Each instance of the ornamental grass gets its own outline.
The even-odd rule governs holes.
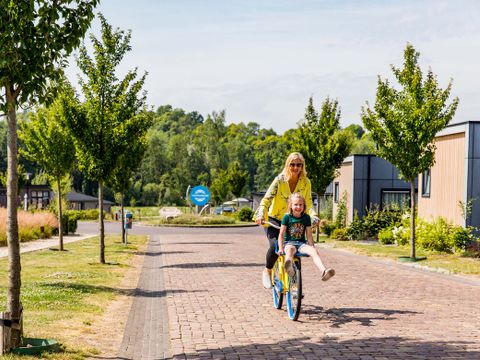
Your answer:
[[[54,233],[58,232],[58,220],[54,214],[46,211],[31,212],[20,210],[18,210],[19,241],[22,242],[44,238],[50,238]],[[0,246],[7,246],[7,237],[6,233],[7,225],[7,208],[0,208]]]

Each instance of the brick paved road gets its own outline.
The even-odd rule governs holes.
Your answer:
[[[119,357],[125,359],[188,359],[192,358],[213,359],[470,359],[480,359],[480,280],[470,281],[327,249],[322,250],[326,263],[336,268],[337,275],[329,282],[321,282],[308,258],[303,264],[304,286],[305,296],[299,321],[294,323],[288,319],[285,309],[277,310],[272,307],[271,293],[262,288],[260,278],[266,244],[261,228],[215,229],[203,229],[157,228],[154,233],[145,261],[143,273]],[[136,350],[127,353],[128,341]]]

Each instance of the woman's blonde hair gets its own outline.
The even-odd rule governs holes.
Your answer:
[[[291,215],[293,215],[292,207],[292,203],[294,199],[298,199],[302,200],[303,204],[302,216],[305,213],[306,209],[306,201],[302,194],[297,192],[296,193],[292,193],[288,198],[287,202],[288,206],[288,213]]]
[[[303,164],[299,177],[303,176],[306,177],[307,175],[305,164],[305,160],[302,154],[298,152],[293,152],[287,157],[284,168],[282,172],[282,174],[286,176],[287,180],[291,179],[292,173],[290,170],[290,165],[293,161],[298,160]]]

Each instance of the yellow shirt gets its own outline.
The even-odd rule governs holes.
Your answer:
[[[262,200],[254,215],[254,219],[262,216],[266,221],[270,216],[280,221],[287,212],[287,202],[288,198],[292,193],[287,179],[285,175],[279,174],[273,181]],[[301,175],[294,190],[294,191],[299,193],[305,198],[306,204],[305,212],[311,216],[318,216],[313,206],[311,191],[311,183],[309,179]]]

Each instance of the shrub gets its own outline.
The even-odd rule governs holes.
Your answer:
[[[466,257],[479,258],[480,258],[480,243],[477,239],[477,241],[473,241],[467,245],[465,252],[462,255]]]
[[[363,225],[364,229],[368,236],[372,237],[376,237],[381,229],[396,225],[400,223],[402,219],[402,213],[400,210],[392,208],[386,209],[380,209],[378,205],[375,205],[368,209],[367,208],[367,213],[363,218]]]
[[[244,207],[237,213],[237,217],[239,221],[247,222],[251,222],[253,217],[254,212],[251,208],[247,207]]]
[[[333,198],[334,197],[330,196],[329,197],[325,199],[321,197],[319,198],[320,204],[319,218],[324,219],[332,220],[333,216]]]
[[[343,240],[341,241],[348,240],[347,234],[346,233],[346,229],[337,228],[333,230],[332,235],[331,237],[337,240]]]
[[[416,241],[418,245],[425,249],[433,250],[441,252],[452,252],[453,248],[453,238],[450,234],[452,227],[444,218],[440,217],[431,222],[429,222],[419,219],[416,229]]]
[[[406,226],[402,224],[403,225],[395,226],[392,228],[392,232],[394,240],[394,243],[398,245],[404,245],[409,243],[410,239],[410,230],[409,226]],[[406,221],[408,221],[408,217],[407,216]]]
[[[338,201],[337,211],[335,219],[335,227],[338,228],[343,228],[346,226],[347,210],[347,194],[348,193],[344,192],[339,202]]]
[[[442,217],[439,217],[430,222],[419,220],[416,229],[416,238],[417,242],[421,248],[443,252],[464,251],[467,247],[474,239],[472,232],[473,228],[464,228],[458,225],[454,225]]]
[[[328,236],[330,236],[332,232],[335,228],[335,225],[329,220],[325,219],[321,219],[319,223],[319,228],[320,232]]]
[[[474,240],[474,238],[473,233],[472,235],[473,230],[471,227],[465,228],[458,226],[454,226],[452,230],[452,234],[451,234],[453,242],[454,249],[457,251],[465,251]]]
[[[191,214],[183,214],[179,216],[172,219],[160,218],[160,224],[165,224],[202,225],[225,224],[234,224],[236,220],[232,217],[222,216],[202,216]]]
[[[354,218],[353,220],[347,228],[346,231],[346,235],[349,239],[354,240],[361,240],[365,239],[365,233],[362,221],[358,216],[358,214],[355,210]]]
[[[69,216],[74,218],[77,220],[98,220],[99,211],[98,209],[76,210],[67,210],[62,210],[62,214],[68,212]],[[58,214],[56,208],[51,210],[56,214]],[[104,210],[104,218],[105,218],[107,214]]]
[[[386,245],[389,244],[393,244],[395,243],[395,239],[391,228],[383,228],[378,234],[378,241],[382,244]]]
[[[62,212],[62,219],[63,233],[64,235],[71,234],[75,233],[77,229],[79,216],[80,216],[79,211],[73,210],[67,210]]]

